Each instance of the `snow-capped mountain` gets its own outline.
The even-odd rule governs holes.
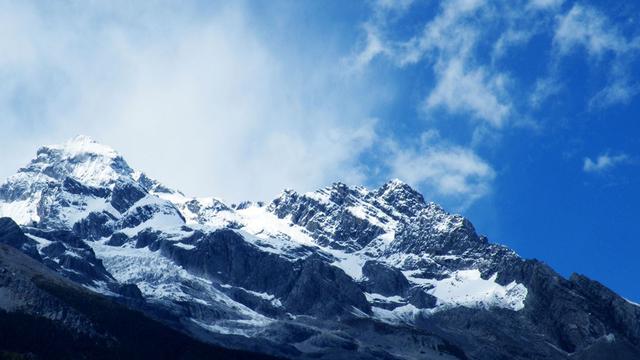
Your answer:
[[[229,204],[215,198],[193,198],[164,185],[131,168],[117,152],[82,135],[63,144],[42,147],[32,161],[0,185],[0,217],[10,217],[25,235],[6,242],[77,284],[146,313],[195,338],[220,345],[293,358],[456,358],[491,359],[502,358],[581,359],[613,352],[621,358],[640,356],[640,307],[623,299],[598,283],[576,274],[567,280],[539,261],[521,259],[516,253],[477,234],[472,224],[462,216],[450,214],[401,181],[395,179],[374,190],[337,183],[309,194],[287,189],[272,201]]]

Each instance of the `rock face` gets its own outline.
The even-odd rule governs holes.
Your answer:
[[[20,250],[29,256],[39,261],[43,260],[38,250],[36,241],[26,236],[15,222],[9,218],[0,218],[0,243],[5,244]]]
[[[492,359],[590,359],[613,353],[620,359],[640,359],[640,308],[593,281],[577,274],[566,280],[541,262],[522,259],[516,253],[477,234],[471,222],[458,215],[450,214],[401,181],[393,180],[374,190],[337,183],[314,192],[300,193],[288,189],[269,203],[227,204],[216,198],[190,198],[132,169],[116,151],[83,136],[63,144],[42,147],[34,160],[0,186],[0,215],[13,219],[0,219],[0,243],[24,253],[34,263],[86,292],[97,293],[144,312],[191,337],[234,348],[249,349],[287,358]],[[60,320],[75,331],[93,332],[92,323],[79,315]],[[36,291],[25,291],[22,302],[40,298]],[[4,300],[0,308],[15,313],[19,308]],[[26,313],[39,316],[36,302]],[[0,300],[8,287],[0,285]]]
[[[364,287],[368,292],[380,294],[386,296],[393,296],[397,294],[405,294],[410,287],[410,283],[402,273],[401,271],[378,262],[372,260],[365,262],[362,268],[363,276],[367,279],[362,282]]]

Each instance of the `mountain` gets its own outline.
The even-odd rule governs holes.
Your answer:
[[[217,347],[198,341],[145,316],[140,312],[132,310],[106,297],[91,291],[52,270],[36,258],[5,244],[0,244],[0,336],[0,358],[27,358],[60,359],[79,358],[102,359],[125,358],[184,359],[205,359],[211,356],[242,359],[272,359],[268,356]],[[3,243],[13,243],[28,242],[28,238],[10,218],[1,218],[0,231]]]
[[[0,216],[13,219],[0,220],[0,241],[32,265],[15,270],[28,279],[33,268],[48,272],[75,289],[74,299],[97,299],[109,309],[159,323],[198,344],[258,352],[284,358],[343,359],[640,359],[640,308],[597,282],[575,273],[567,280],[541,261],[523,259],[511,250],[477,234],[470,221],[424,199],[420,193],[398,179],[371,190],[338,183],[308,194],[286,189],[273,201],[226,204],[218,198],[192,198],[131,168],[117,152],[82,135],[63,144],[41,147],[32,161],[0,185]],[[92,333],[92,323],[42,315],[58,312],[45,306],[14,306],[0,282],[0,307],[10,316],[27,316],[76,334]],[[25,292],[21,301],[41,303],[36,293]]]

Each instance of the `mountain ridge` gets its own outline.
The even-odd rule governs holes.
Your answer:
[[[166,186],[131,167],[116,151],[83,135],[62,144],[39,148],[36,158],[0,185],[0,215],[14,218],[21,226],[21,242],[5,242],[36,258],[54,271],[88,289],[123,302],[201,340],[228,347],[247,349],[258,346],[262,352],[285,357],[340,358],[353,351],[361,358],[527,358],[556,359],[588,357],[612,347],[629,354],[640,354],[640,309],[591,279],[576,275],[566,280],[542,262],[524,259],[505,246],[490,243],[486,237],[478,234],[470,221],[459,215],[452,215],[397,178],[373,190],[336,183],[313,192],[301,193],[288,189],[268,203],[247,202],[228,205],[214,197],[194,198]],[[508,334],[495,323],[514,330]]]

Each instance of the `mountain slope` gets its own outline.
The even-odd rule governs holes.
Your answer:
[[[224,349],[199,342],[123,306],[108,298],[92,292],[57,274],[36,260],[7,245],[0,244],[0,341],[0,349],[6,354],[30,354],[29,358],[55,359],[60,358],[84,358],[99,359],[126,358],[205,359],[213,357],[228,357],[248,359],[267,359],[267,356]],[[13,224],[8,218],[0,218],[0,228],[5,229]],[[4,233],[3,241],[9,236],[16,238],[24,236],[21,232]]]
[[[34,160],[0,186],[0,216],[10,216],[22,226],[0,228],[0,242],[13,246],[76,284],[118,300],[196,338],[227,347],[250,349],[291,358],[406,358],[541,359],[592,358],[604,352],[616,352],[620,358],[636,358],[640,348],[640,308],[593,281],[577,274],[566,280],[540,261],[522,259],[514,252],[477,234],[472,224],[462,216],[449,214],[403,182],[395,179],[374,190],[337,183],[318,191],[302,194],[288,189],[269,203],[226,204],[217,198],[192,198],[166,186],[131,168],[116,151],[83,136],[64,144],[42,147]],[[21,237],[3,241],[2,233],[25,232]]]

